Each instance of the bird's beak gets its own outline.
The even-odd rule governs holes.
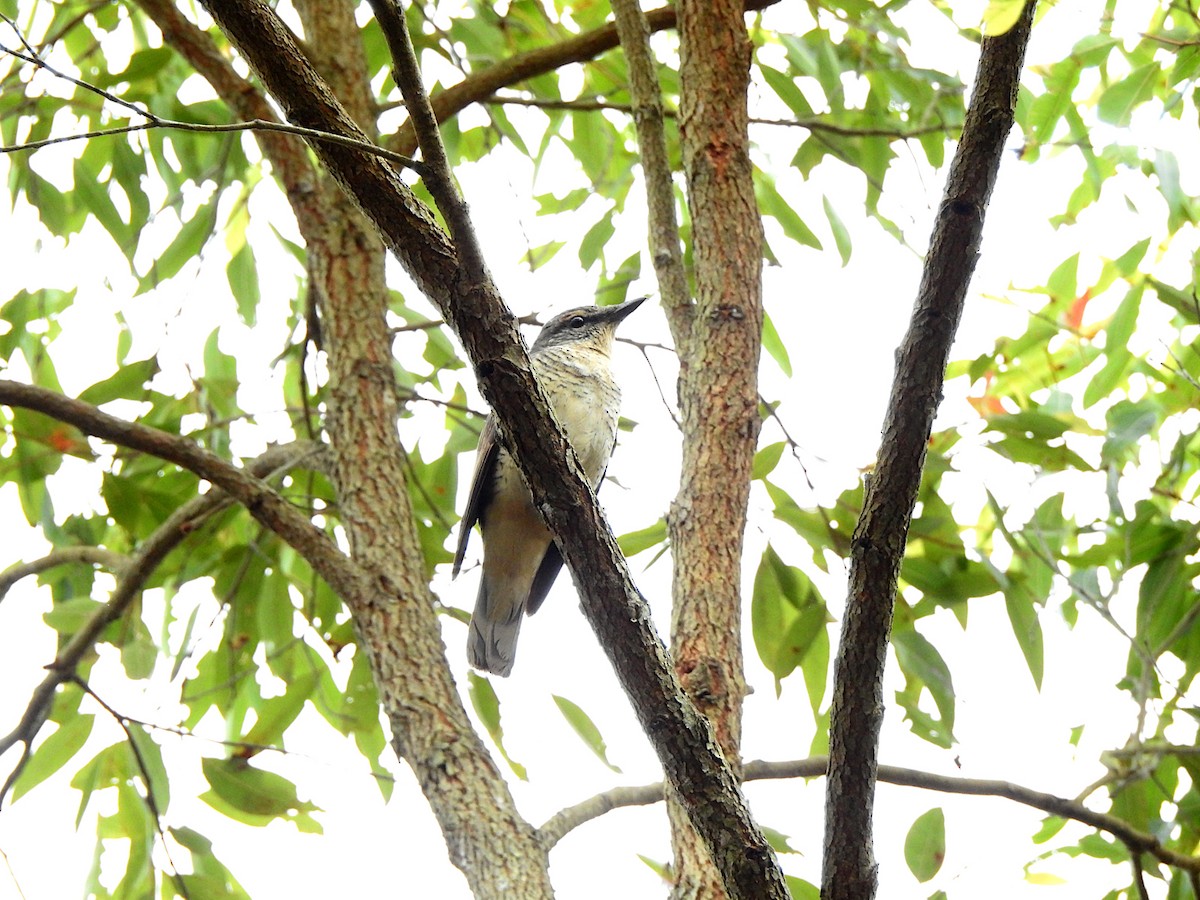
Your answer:
[[[622,321],[645,301],[648,297],[641,297],[624,303],[604,308],[601,313],[604,320],[612,322],[614,326]]]

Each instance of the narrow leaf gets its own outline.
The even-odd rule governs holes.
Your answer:
[[[551,695],[559,710],[575,732],[601,761],[614,772],[620,774],[622,770],[611,763],[607,756],[606,745],[597,727],[592,720],[578,705],[563,697],[556,695]]]

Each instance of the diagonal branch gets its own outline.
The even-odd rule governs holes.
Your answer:
[[[822,896],[826,900],[872,900],[877,886],[872,847],[872,816],[883,699],[882,683],[898,575],[920,481],[933,420],[941,395],[947,361],[979,252],[985,214],[1013,117],[1035,2],[1029,0],[1017,25],[1004,36],[983,39],[974,91],[938,213],[909,329],[896,354],[896,369],[877,465],[868,483],[861,514],[852,539],[848,597],[835,668],[830,727],[830,765],[826,796]]]
[[[362,587],[360,573],[329,537],[310,522],[305,514],[290,504],[251,471],[240,469],[188,439],[142,424],[129,422],[103,412],[89,404],[41,387],[0,379],[0,405],[30,409],[75,426],[87,434],[174,463],[219,487],[235,501],[247,507],[254,517],[294,547],[334,589],[348,599],[357,596]]]
[[[779,874],[768,845],[749,814],[737,780],[718,749],[709,724],[680,690],[645,604],[570,445],[551,414],[544,395],[534,379],[515,324],[490,280],[476,283],[461,268],[457,254],[428,211],[384,162],[324,141],[312,147],[334,177],[379,229],[388,247],[459,335],[525,478],[580,588],[583,609],[607,653],[643,727],[700,833],[710,847],[734,898],[771,897]],[[359,138],[360,131],[317,74],[286,27],[262,0],[206,0],[205,5],[294,123]]]
[[[455,185],[434,112],[422,82],[418,60],[402,13],[396,0],[368,0],[384,34],[393,62],[393,78],[400,89],[423,157],[427,164],[425,183],[447,224],[462,267],[469,277],[480,282],[490,280],[482,252],[465,203]]]
[[[480,70],[461,82],[431,96],[431,104],[438,123],[443,122],[472,104],[486,100],[497,90],[558,69],[570,64],[588,61],[618,46],[620,41],[615,23],[610,23],[548,47],[543,47],[515,55],[499,63]],[[651,33],[676,27],[677,15],[674,5],[647,11],[644,16]],[[412,155],[417,147],[416,133],[411,120],[400,127],[393,138],[393,149],[405,155]],[[744,7],[747,12],[765,9],[780,0],[745,0]]]

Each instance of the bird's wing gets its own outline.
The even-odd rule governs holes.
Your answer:
[[[500,450],[499,437],[494,417],[489,416],[481,433],[477,451],[476,465],[467,505],[461,520],[459,538],[452,571],[452,576],[457,576],[463,560],[472,529],[491,499],[494,490],[495,470]]]
[[[534,577],[526,607],[526,615],[532,615],[540,608],[555,580],[563,564],[563,560],[557,543],[552,541],[545,554]],[[597,493],[606,475],[606,467],[596,482],[595,489]],[[617,440],[614,432],[613,449],[615,449]],[[612,452],[610,448],[610,458]]]
[[[540,608],[555,580],[563,564],[563,560],[557,544],[552,541],[547,549],[532,582],[528,599],[525,608],[526,615],[532,615]]]

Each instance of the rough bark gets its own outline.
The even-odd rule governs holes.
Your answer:
[[[878,460],[868,483],[862,512],[852,540],[848,597],[835,669],[830,731],[829,777],[827,783],[822,891],[823,900],[869,900],[875,896],[877,876],[872,849],[872,811],[878,763],[878,741],[883,712],[882,680],[898,575],[936,409],[941,397],[945,368],[980,247],[984,217],[1012,120],[1035,3],[1029,2],[1015,29],[1000,37],[984,39],[974,89],[933,232],[909,329],[897,352],[896,369]]]
[[[546,856],[529,824],[518,814],[509,791],[470,723],[447,665],[408,489],[403,450],[395,427],[400,412],[392,368],[391,342],[386,317],[385,249],[377,231],[331,178],[319,183],[321,219],[307,224],[310,289],[317,299],[329,371],[327,435],[331,446],[332,470],[352,555],[382,587],[353,612],[361,645],[368,655],[398,755],[410,764],[444,832],[452,861],[464,873],[475,897],[552,897]],[[304,27],[308,57],[361,129],[374,132],[374,105],[353,4],[344,0],[305,0],[296,4]]]
[[[720,747],[736,771],[740,772],[741,709],[746,690],[741,643],[741,597],[742,549],[752,467],[759,431],[757,376],[763,319],[761,296],[762,229],[755,199],[749,155],[747,94],[751,50],[739,0],[683,0],[680,5],[681,73],[680,135],[693,229],[696,299],[686,340],[680,349],[679,402],[683,434],[682,479],[668,520],[674,561],[672,648],[677,673],[689,696],[713,723]],[[705,848],[672,796],[667,799],[674,846],[675,898],[723,898],[727,895]]]
[[[358,598],[342,594],[353,607],[363,649],[369,654],[383,706],[391,724],[396,752],[411,764],[442,825],[452,857],[478,897],[550,897],[546,855],[529,826],[517,813],[504,783],[470,724],[446,665],[405,480],[403,457],[394,426],[398,413],[385,311],[384,249],[377,233],[333,182],[319,178],[302,144],[289,136],[265,134],[258,137],[284,187],[308,250],[310,286],[321,310],[330,368],[329,428],[334,473],[354,557],[371,575],[375,589]],[[354,119],[364,130],[373,131],[374,110],[351,4],[340,2],[299,4],[312,61],[343,99]],[[170,43],[203,74],[221,97],[243,118],[274,119],[274,112],[259,91],[239,77],[208,37],[166,0],[142,0],[141,5]]]
[[[513,319],[491,285],[465,278],[455,253],[429,213],[380,158],[329,142],[315,141],[311,145],[329,171],[372,220],[388,246],[459,334],[497,417],[510,436],[515,456],[579,586],[584,611],[606,648],[643,727],[659,755],[667,775],[707,843],[732,897],[758,898],[787,896],[771,851],[749,815],[736,778],[720,754],[708,724],[678,687],[639,593],[575,457],[533,377]],[[361,139],[362,134],[299,49],[293,37],[266,4],[252,0],[207,0],[206,7],[253,67],[292,122]],[[464,843],[479,844],[476,823],[465,822],[462,831],[445,829],[454,855]],[[460,772],[448,769],[440,784],[449,792]],[[473,812],[485,818],[494,810],[482,799]],[[393,651],[402,659],[409,651],[410,635]],[[398,602],[395,612],[405,613],[423,604]]]
[[[664,309],[677,347],[685,347],[690,337],[690,325],[693,312],[692,299],[684,264],[675,206],[675,194],[664,124],[664,111],[659,80],[649,41],[651,31],[649,22],[636,0],[613,0],[612,6],[629,73],[629,89],[632,113],[638,138],[639,155],[646,189],[648,216],[648,242]]]

